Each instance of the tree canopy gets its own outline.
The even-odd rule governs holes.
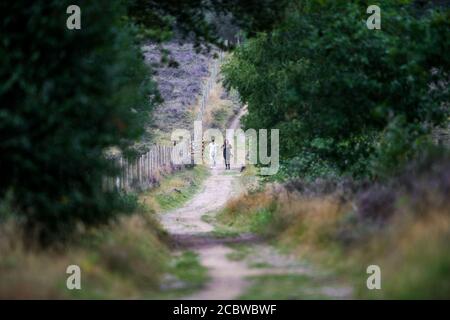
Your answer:
[[[401,131],[403,145],[396,144],[396,154],[389,154],[391,166],[399,165],[411,152],[411,148],[417,143],[423,142],[422,136],[432,128],[447,120],[448,114],[448,83],[450,33],[449,22],[449,10],[439,10],[417,11],[416,7],[410,4],[382,1],[378,4],[382,9],[382,30],[369,30],[366,25],[368,3],[364,1],[296,1],[284,20],[272,31],[259,34],[237,49],[232,59],[224,68],[227,86],[238,89],[243,101],[248,104],[249,112],[244,125],[253,128],[280,128],[281,156],[291,164],[289,171],[294,175],[310,175],[314,177],[331,173],[364,176],[370,174],[372,161],[376,154],[383,156],[379,148],[390,144],[381,142],[393,135],[386,132],[395,128]],[[387,153],[395,151],[391,148]]]

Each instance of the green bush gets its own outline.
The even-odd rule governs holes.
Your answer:
[[[81,3],[81,30],[67,30],[66,25],[66,8],[77,1],[36,0],[31,3],[15,2],[0,4],[0,10],[3,14],[1,31],[0,60],[0,96],[2,103],[0,110],[0,169],[2,177],[0,181],[0,199],[9,191],[14,196],[12,204],[20,221],[31,234],[36,234],[43,243],[69,235],[77,223],[92,225],[106,222],[122,209],[124,203],[117,194],[105,191],[102,185],[104,177],[111,174],[114,170],[104,156],[105,149],[112,146],[125,148],[142,133],[142,121],[148,121],[148,115],[155,102],[155,85],[149,79],[149,70],[145,67],[139,48],[134,42],[133,27],[123,22],[126,9],[120,0],[100,0]]]
[[[396,174],[398,170],[404,166],[413,159],[432,150],[433,145],[427,133],[427,129],[423,125],[416,123],[408,124],[404,117],[397,117],[389,124],[381,136],[372,159],[370,168],[373,176],[384,177],[388,177]]]
[[[273,177],[269,177],[270,180],[283,180],[291,178],[299,178],[304,179],[307,181],[312,181],[318,178],[330,178],[338,176],[338,169],[331,164],[323,160],[314,153],[304,151],[300,155],[284,161],[280,164],[280,168],[277,174]]]

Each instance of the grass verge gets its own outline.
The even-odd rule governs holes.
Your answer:
[[[87,229],[81,228],[71,241],[46,249],[25,247],[23,243],[20,229],[11,221],[4,222],[0,227],[0,299],[116,299],[155,298],[178,297],[198,287],[206,280],[205,270],[201,267],[195,254],[189,252],[173,257],[168,248],[168,239],[153,215],[159,210],[165,210],[181,205],[199,189],[201,183],[207,174],[205,168],[198,167],[166,176],[157,189],[139,195],[139,204],[133,215],[122,217],[106,226]],[[68,290],[66,286],[67,276],[66,270],[69,265],[78,265],[81,270],[81,290]],[[177,283],[177,286],[167,286],[167,279]],[[169,191],[176,187],[181,193]],[[169,205],[169,199],[175,203]]]
[[[300,257],[306,258],[321,267],[330,270],[353,287],[354,297],[374,299],[446,299],[450,297],[450,255],[448,249],[450,237],[450,219],[447,189],[422,188],[420,192],[404,190],[399,191],[392,208],[389,219],[379,220],[386,215],[387,206],[372,205],[367,198],[355,208],[355,203],[337,194],[307,196],[279,185],[272,185],[261,191],[244,195],[237,199],[230,201],[225,209],[217,215],[217,221],[227,228],[241,232],[253,232],[268,238],[279,247]],[[305,279],[292,276],[287,278],[262,276],[253,278],[253,285],[243,298],[273,298],[306,297],[298,288]],[[369,290],[366,285],[368,275],[366,270],[369,265],[378,265],[381,270],[382,286],[380,290]],[[369,212],[368,205],[375,207],[375,217],[366,218],[358,211],[362,208]],[[313,298],[321,298],[322,294],[316,292],[309,296]],[[417,185],[432,185],[414,180]]]

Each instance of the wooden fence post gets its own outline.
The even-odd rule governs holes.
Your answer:
[[[138,183],[141,188],[142,182],[142,156],[139,156],[138,161]]]
[[[120,156],[120,164],[121,172],[120,170],[121,178],[121,183],[120,187],[122,191],[123,190],[125,189],[125,184],[124,182],[125,178],[124,163],[123,158],[124,157]]]
[[[148,178],[149,183],[150,185],[152,172],[151,167],[151,148],[148,152],[148,173],[149,171]]]
[[[123,158],[123,163],[124,179],[123,183],[124,185],[124,189],[126,192],[127,188],[127,181],[128,177],[127,168],[127,159],[125,158]]]
[[[148,160],[148,153],[146,153],[143,155],[144,159],[143,165],[144,171],[144,183],[146,187],[148,184],[148,175],[149,177],[148,168],[147,162]]]

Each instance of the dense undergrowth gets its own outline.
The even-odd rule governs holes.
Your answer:
[[[355,296],[361,298],[450,298],[450,256],[447,251],[450,238],[450,163],[448,155],[438,159],[429,159],[409,165],[401,174],[383,183],[376,184],[350,180],[318,180],[313,183],[295,179],[283,184],[267,184],[263,190],[248,193],[229,203],[217,219],[229,228],[243,232],[253,232],[267,237],[280,247],[332,269],[353,283]],[[366,268],[372,264],[380,266],[382,274],[382,289],[370,291],[366,286]]]
[[[197,166],[162,178],[158,188],[136,196],[139,200],[132,216],[124,216],[105,226],[94,228],[79,228],[67,242],[58,244],[46,249],[24,243],[20,228],[11,220],[2,222],[0,233],[0,298],[44,298],[159,298],[176,297],[195,289],[206,279],[206,271],[199,265],[196,255],[190,251],[175,257],[171,256],[169,249],[170,240],[155,219],[155,213],[170,208],[180,205],[196,192],[201,182],[207,176],[205,167]],[[82,290],[67,290],[66,285],[66,268],[70,265],[78,265],[81,269],[81,282]],[[166,278],[179,283],[175,289],[169,286],[165,288]]]

